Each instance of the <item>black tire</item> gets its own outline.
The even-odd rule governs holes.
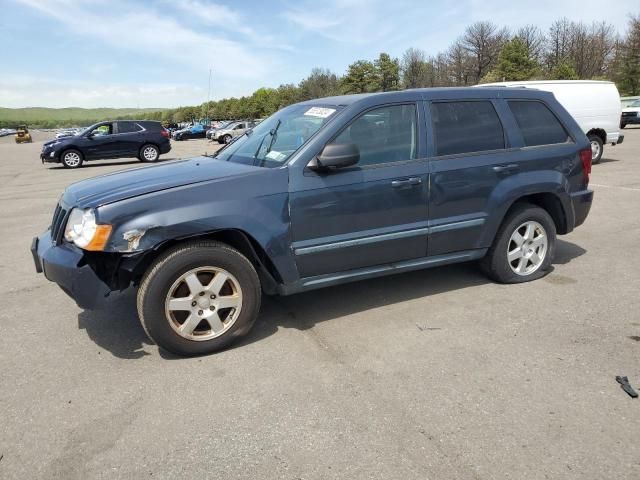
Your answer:
[[[602,157],[603,153],[603,148],[604,144],[600,136],[593,134],[592,134],[588,136],[589,141],[593,144],[595,142],[597,145],[597,149],[598,153],[594,156],[592,156],[592,164],[598,164],[600,161]],[[593,150],[593,145],[592,148]]]
[[[69,169],[80,168],[82,165],[84,160],[81,152],[72,148],[67,150],[63,151],[60,157],[60,161],[64,167]]]
[[[160,154],[160,150],[156,145],[150,144],[145,144],[140,148],[138,157],[140,161],[147,163],[151,163],[156,162],[159,158]],[[153,157],[150,153],[154,152]]]
[[[527,282],[538,279],[549,273],[555,252],[556,240],[556,227],[553,220],[546,210],[528,203],[519,203],[507,215],[499,229],[492,245],[484,258],[480,261],[480,265],[485,274],[495,281],[506,284]],[[547,240],[547,248],[542,262],[538,268],[530,273],[519,274],[514,271],[508,259],[507,254],[511,246],[511,238],[517,229],[521,228],[524,223],[530,221],[538,223],[544,229]]]
[[[232,136],[228,134],[223,137],[223,143],[225,144],[229,144],[231,141],[232,140]]]
[[[168,251],[153,262],[142,279],[137,296],[137,307],[140,320],[147,334],[159,347],[176,354],[186,356],[209,354],[222,349],[250,331],[259,313],[261,298],[260,282],[255,269],[249,260],[239,252],[226,244],[212,241],[201,241],[184,244]],[[237,280],[241,290],[241,299],[240,313],[230,326],[219,336],[206,340],[192,340],[178,334],[170,322],[174,322],[165,311],[165,304],[172,287],[181,276],[193,269],[204,267],[214,267],[225,270]]]
[[[621,129],[624,129],[625,128],[627,124],[625,123],[621,123],[620,126]]]

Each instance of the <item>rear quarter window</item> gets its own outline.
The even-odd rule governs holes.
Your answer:
[[[517,124],[522,134],[525,146],[533,146],[559,144],[571,141],[571,139],[563,125],[559,121],[553,112],[544,104],[538,101],[514,100],[507,102],[515,118]]]
[[[436,102],[431,105],[431,114],[433,122],[436,151],[436,156],[470,153],[505,149],[504,131],[499,118],[491,101],[452,101],[450,102]]]
[[[118,132],[121,133],[132,133],[137,132],[142,130],[142,126],[141,128],[137,123],[133,122],[118,122]]]

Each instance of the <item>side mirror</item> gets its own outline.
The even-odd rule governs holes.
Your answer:
[[[326,145],[322,151],[308,166],[313,170],[321,170],[329,168],[342,168],[351,166],[357,164],[360,159],[360,155],[358,147],[354,144],[336,144],[332,143]]]

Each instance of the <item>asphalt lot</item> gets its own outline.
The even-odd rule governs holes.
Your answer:
[[[82,311],[57,287],[35,273],[29,250],[30,239],[47,227],[61,190],[72,181],[140,165],[136,160],[96,162],[74,172],[38,161],[42,141],[16,146],[11,138],[0,139],[0,318],[0,479],[178,478],[389,479],[640,479],[640,399],[630,399],[615,381],[615,375],[626,375],[640,392],[640,254],[640,128],[626,128],[624,144],[608,149],[591,177],[596,199],[586,224],[560,241],[553,273],[536,282],[514,286],[492,284],[470,264],[409,273],[282,298],[265,299],[257,326],[244,341],[223,353],[195,359],[176,358],[149,344],[137,319],[133,291],[111,296],[108,310]],[[203,141],[173,142],[172,159],[213,150]]]

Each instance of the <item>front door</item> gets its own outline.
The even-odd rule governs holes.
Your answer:
[[[117,153],[118,145],[118,136],[115,134],[114,123],[105,123],[95,127],[86,137],[86,146],[87,157],[90,158],[96,159],[113,157]]]
[[[360,160],[357,165],[327,173],[319,173],[306,169],[303,176],[296,178],[296,185],[290,186],[290,210],[294,252],[300,277],[304,278],[397,262],[426,256],[427,249],[428,191],[428,164],[425,157],[421,117],[415,103],[382,106],[364,112],[339,133],[332,143],[353,143],[360,150]]]

